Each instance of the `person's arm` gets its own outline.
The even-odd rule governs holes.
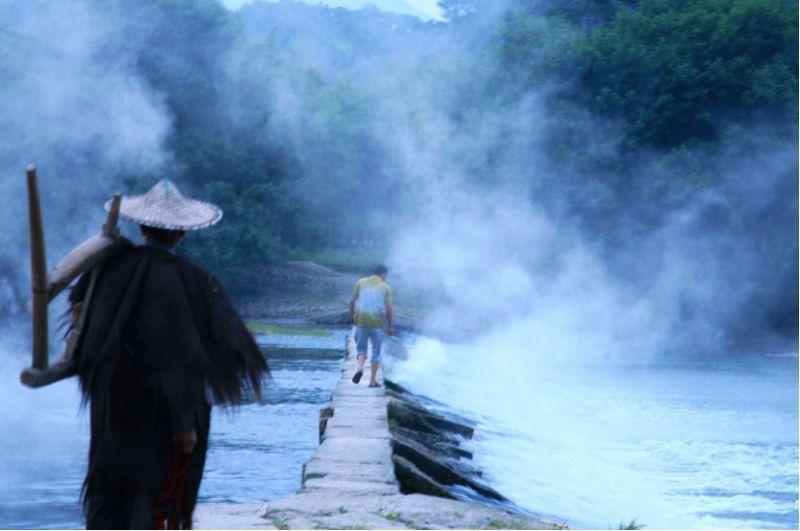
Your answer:
[[[392,322],[392,306],[389,302],[386,305],[387,335],[392,336],[394,332]]]
[[[391,288],[387,286],[387,291],[385,297],[385,309],[387,328],[387,334],[390,336],[394,334],[392,321],[393,315],[392,307],[393,301],[393,296]]]
[[[355,307],[356,299],[358,298],[360,290],[360,282],[357,282],[354,288],[349,304],[349,308],[350,320],[355,324]]]

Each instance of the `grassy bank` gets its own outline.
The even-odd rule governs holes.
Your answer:
[[[293,328],[262,321],[250,321],[245,324],[251,332],[256,334],[273,335],[311,336],[322,337],[329,335],[330,332],[321,328]]]

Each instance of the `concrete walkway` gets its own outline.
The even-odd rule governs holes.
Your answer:
[[[303,468],[301,488],[296,495],[260,504],[208,504],[199,506],[195,513],[195,529],[366,529],[479,528],[556,528],[553,523],[529,518],[509,512],[473,504],[418,494],[402,495],[394,475],[384,387],[368,389],[369,363],[359,386],[351,382],[356,366],[355,346],[350,333],[347,340],[347,356],[343,364],[341,377],[333,391],[330,406],[321,411],[322,442],[316,452]],[[383,375],[379,370],[378,381],[383,384]]]
[[[368,388],[370,362],[366,363],[364,375],[358,385],[353,384],[352,379],[357,367],[355,345],[350,334],[347,339],[347,356],[343,364],[341,376],[333,391],[331,403],[332,415],[325,423],[320,446],[303,468],[301,492],[319,492],[337,496],[341,493],[392,495],[400,494],[394,475],[384,388]],[[377,380],[383,387],[383,374],[379,369]]]

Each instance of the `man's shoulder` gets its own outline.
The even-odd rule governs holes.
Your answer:
[[[372,277],[367,277],[363,280],[368,283],[373,287],[385,291],[391,291],[391,288],[387,281],[384,280],[379,277],[371,276]]]
[[[122,270],[135,268],[145,255],[140,246],[136,245],[126,238],[122,237],[119,240],[118,246],[114,252],[103,261],[104,272]]]
[[[219,284],[212,273],[181,255],[175,254],[147,245],[131,245],[127,255],[137,261],[145,257],[149,257],[151,270],[164,272],[169,271],[177,273],[187,288],[196,290],[206,287],[212,291],[220,290]]]
[[[181,256],[177,256],[175,262],[178,267],[187,273],[187,276],[194,281],[208,286],[210,290],[215,292],[221,289],[220,285],[213,273]]]

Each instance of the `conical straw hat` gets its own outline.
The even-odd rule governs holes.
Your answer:
[[[128,196],[122,196],[120,208],[120,216],[138,224],[156,228],[171,230],[194,230],[208,227],[218,222],[223,216],[222,210],[212,204],[184,197],[171,180],[165,178],[160,181],[144,195]],[[111,200],[105,204],[106,211],[110,209]]]

